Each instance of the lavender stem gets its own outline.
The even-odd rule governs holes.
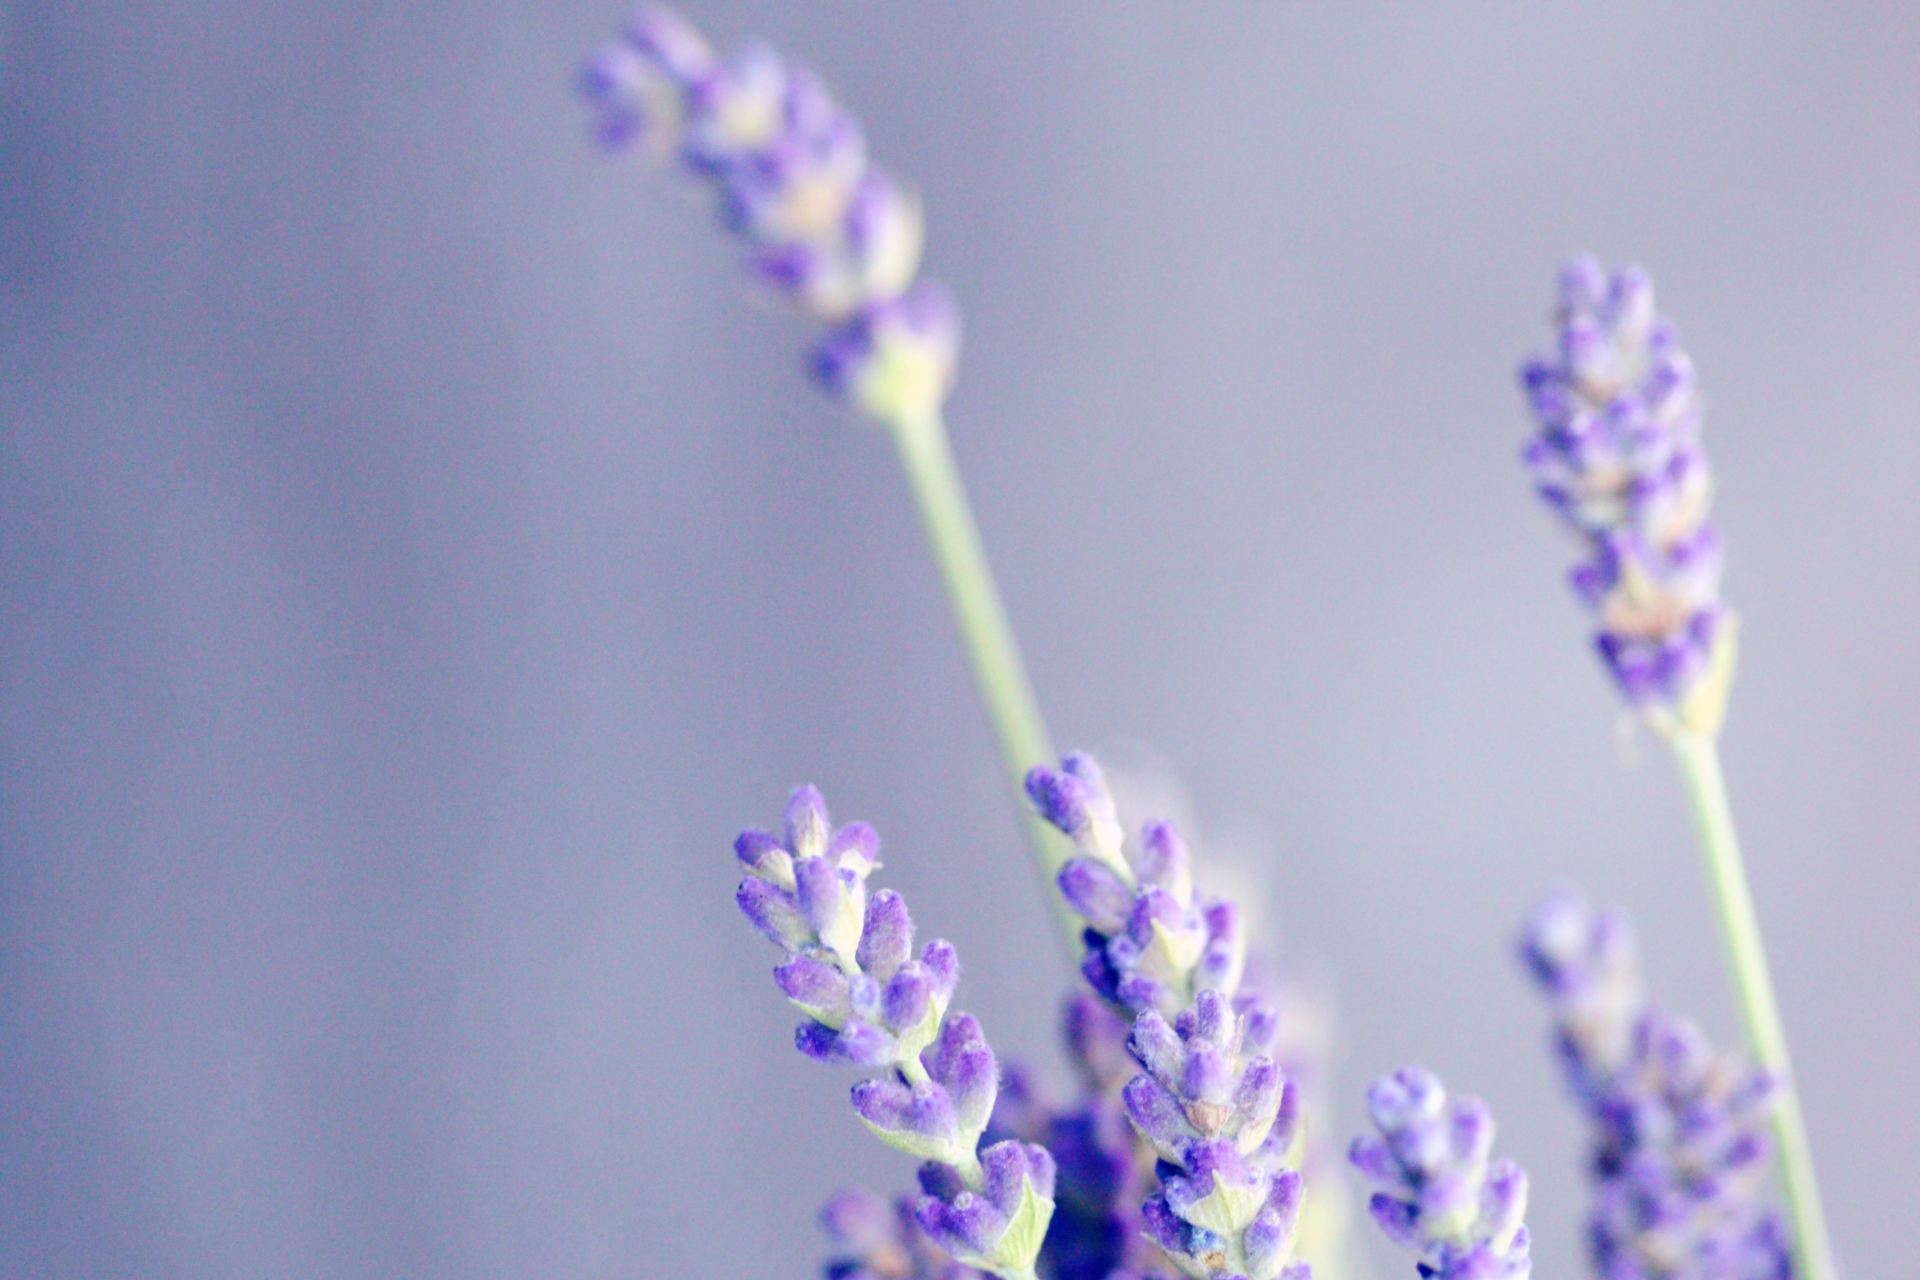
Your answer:
[[[1747,1035],[1758,1064],[1788,1084],[1772,1118],[1789,1215],[1793,1222],[1794,1275],[1801,1280],[1833,1280],[1837,1274],[1796,1079],[1791,1069],[1785,1035],[1714,735],[1678,728],[1668,734],[1686,786],[1722,928],[1723,940]]]
[[[1043,897],[1051,906],[1070,957],[1077,957],[1081,929],[1053,888],[1057,873],[1074,851],[1026,802],[1025,777],[1032,766],[1055,758],[1014,634],[988,562],[942,418],[936,414],[914,418],[902,415],[888,420],[975,679],[1013,783],[1026,826]]]

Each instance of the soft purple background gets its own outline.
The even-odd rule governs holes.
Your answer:
[[[813,396],[797,372],[807,326],[749,299],[704,211],[674,184],[589,155],[568,78],[618,3],[30,3],[0,9],[0,599],[0,1273],[9,1277],[806,1276],[818,1251],[810,1213],[836,1176],[900,1186],[907,1170],[843,1113],[846,1079],[793,1056],[765,950],[733,919],[727,838],[807,777],[890,836],[889,877],[970,962],[965,997],[1005,1046],[1048,1059],[1054,966],[995,763],[886,442]],[[970,325],[955,439],[1055,730],[1070,744],[1151,743],[1181,772],[1208,827],[1262,832],[1275,852],[1244,874],[1342,997],[1342,1090],[1416,1055],[1495,1103],[1509,1148],[1533,1166],[1543,1275],[1578,1275],[1576,1131],[1542,1051],[1541,1015],[1508,961],[1510,928],[1540,890],[1572,877],[1636,912],[1661,991],[1725,1036],[1734,1024],[1676,785],[1656,750],[1624,769],[1546,517],[1530,507],[1514,456],[1524,428],[1510,369],[1543,335],[1553,265],[1580,246],[1650,265],[1702,368],[1746,650],[1727,754],[1838,1233],[1855,1280],[1909,1275],[1920,1133],[1920,785],[1919,617],[1920,22],[1905,4],[1230,7],[702,4],[717,39],[763,33],[820,66],[931,208],[933,268],[958,290]]]

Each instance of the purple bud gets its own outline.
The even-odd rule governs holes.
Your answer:
[[[1073,836],[1087,828],[1091,820],[1090,796],[1085,784],[1071,774],[1044,766],[1036,766],[1026,774],[1025,787],[1028,795],[1043,818],[1067,835]]]
[[[774,970],[776,984],[789,1000],[805,1008],[818,1020],[833,1023],[843,1021],[850,1009],[849,984],[845,974],[836,967],[811,956],[797,956]]]
[[[932,976],[921,964],[910,962],[898,971],[885,987],[881,1005],[882,1016],[888,1027],[897,1032],[909,1030],[924,1021],[933,1002],[935,982]]]
[[[873,827],[866,822],[853,822],[836,830],[830,838],[826,856],[830,862],[863,878],[877,865],[878,849],[878,837]]]
[[[810,785],[804,785],[793,791],[787,806],[784,819],[786,846],[798,860],[822,856],[826,851],[830,827],[826,805],[819,791]]]
[[[941,938],[929,942],[922,950],[920,962],[933,977],[937,994],[943,1000],[950,998],[958,982],[959,972],[957,953],[950,943]]]
[[[980,1155],[984,1176],[984,1193],[987,1199],[1009,1216],[1017,1209],[1028,1181],[1033,1183],[1035,1194],[1050,1200],[1054,1195],[1056,1172],[1054,1161],[1043,1147],[1015,1141],[1004,1141],[985,1148]]]
[[[1082,857],[1069,860],[1058,873],[1058,885],[1070,908],[1102,934],[1114,934],[1121,930],[1133,905],[1133,893],[1129,886],[1109,867],[1092,859]]]
[[[1185,1252],[1187,1245],[1185,1224],[1175,1214],[1163,1197],[1155,1196],[1144,1204],[1141,1209],[1145,1232],[1152,1241],[1168,1254],[1178,1257]]]
[[[798,860],[795,869],[800,910],[815,934],[824,934],[831,930],[840,916],[848,889],[838,870],[823,858],[815,856]]]
[[[1416,1229],[1417,1209],[1413,1204],[1399,1201],[1384,1193],[1374,1193],[1369,1201],[1369,1210],[1375,1221],[1391,1242],[1404,1248],[1421,1248],[1421,1242]]]
[[[982,1034],[978,1022],[970,1015],[958,1013],[948,1017],[939,1037],[922,1057],[931,1076],[951,1094],[963,1127],[969,1132],[976,1132],[983,1127],[991,1114],[998,1083],[997,1063]]]
[[[1188,1057],[1182,1077],[1182,1096],[1191,1102],[1224,1104],[1228,1101],[1234,1082],[1231,1068],[1226,1055],[1218,1049],[1208,1045],[1202,1045],[1195,1048]]]
[[[891,1061],[893,1053],[893,1042],[886,1034],[870,1024],[852,1021],[838,1031],[817,1022],[807,1022],[796,1029],[796,1048],[806,1056],[817,1061],[866,1067],[880,1067]]]
[[[911,955],[913,928],[904,900],[895,891],[883,889],[876,892],[869,901],[864,925],[856,954],[856,962],[861,969],[885,982]]]
[[[874,1128],[891,1135],[911,1135],[958,1150],[961,1142],[960,1127],[952,1100],[944,1089],[934,1086],[914,1089],[894,1079],[872,1079],[856,1084],[850,1093],[855,1111]]]
[[[1180,1038],[1172,1026],[1156,1012],[1148,1009],[1136,1019],[1129,1041],[1129,1049],[1140,1063],[1156,1076],[1164,1080],[1177,1080],[1185,1050]]]
[[[1190,897],[1192,890],[1190,850],[1172,823],[1163,821],[1148,823],[1143,830],[1141,846],[1141,876],[1143,880],[1163,887],[1177,899],[1184,901]]]
[[[786,876],[791,877],[791,860],[776,838],[768,833],[750,829],[741,832],[734,845],[737,858],[749,871],[763,879],[779,880],[779,869],[783,867]]]
[[[1129,1118],[1146,1141],[1166,1159],[1176,1159],[1186,1143],[1197,1137],[1177,1099],[1163,1086],[1150,1076],[1140,1075],[1131,1080],[1123,1089],[1123,1100]]]
[[[745,917],[774,943],[790,952],[812,940],[813,932],[792,895],[783,892],[767,881],[751,877],[741,882],[736,893],[736,902]]]

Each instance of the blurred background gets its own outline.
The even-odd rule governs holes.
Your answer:
[[[620,2],[53,4],[0,9],[0,1274],[10,1277],[811,1275],[815,1207],[836,1180],[899,1189],[910,1174],[845,1113],[846,1077],[798,1059],[764,946],[734,917],[729,839],[809,779],[888,840],[888,877],[968,962],[963,997],[1006,1051],[1053,1065],[1055,955],[1000,773],[888,442],[815,395],[800,371],[811,328],[751,296],[709,214],[677,181],[594,155],[570,90],[578,59],[624,17]],[[1562,578],[1568,556],[1520,474],[1516,361],[1544,341],[1555,265],[1577,248],[1647,264],[1701,369],[1745,652],[1725,750],[1838,1238],[1852,1277],[1903,1275],[1912,1229],[1894,1206],[1920,1174],[1920,703],[1919,624],[1920,21],[1908,5],[1059,6],[710,3],[689,11],[724,46],[758,33],[815,63],[930,209],[930,269],[956,289],[969,325],[954,437],[1052,728],[1065,745],[1148,749],[1173,770],[1284,946],[1337,994],[1340,1096],[1410,1058],[1489,1098],[1534,1182],[1541,1273],[1579,1275],[1580,1130],[1547,1057],[1544,1013],[1511,961],[1515,923],[1542,891],[1570,881],[1634,912],[1657,993],[1726,1039],[1737,1029],[1677,780],[1653,743],[1623,762],[1615,709]]]

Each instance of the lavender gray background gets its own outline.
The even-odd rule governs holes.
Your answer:
[[[0,1273],[10,1277],[806,1276],[818,1248],[810,1213],[837,1173],[893,1188],[907,1171],[843,1114],[846,1079],[793,1056],[763,949],[732,916],[727,838],[807,778],[890,837],[889,877],[969,961],[965,998],[1007,1047],[1049,1061],[1054,965],[994,760],[886,443],[815,397],[797,374],[807,327],[747,296],[728,247],[684,190],[588,155],[567,79],[618,3],[9,4],[0,14],[0,583]],[[1069,744],[1151,743],[1185,778],[1206,829],[1232,832],[1285,937],[1338,987],[1344,1092],[1414,1056],[1490,1098],[1534,1177],[1543,1275],[1577,1275],[1576,1129],[1542,1053],[1541,1017],[1507,958],[1510,928],[1539,891],[1570,878],[1635,911],[1661,991],[1725,1036],[1734,1025],[1676,784],[1656,753],[1624,769],[1554,541],[1514,465],[1524,426],[1510,368],[1543,334],[1553,265],[1580,246],[1650,265],[1703,370],[1746,651],[1727,753],[1840,1241],[1857,1280],[1907,1274],[1919,1134],[1920,667],[1914,660],[1920,401],[1920,23],[1906,5],[1047,6],[701,4],[695,15],[723,42],[760,32],[819,65],[931,208],[931,267],[957,289],[970,323],[955,438],[1055,731]]]

